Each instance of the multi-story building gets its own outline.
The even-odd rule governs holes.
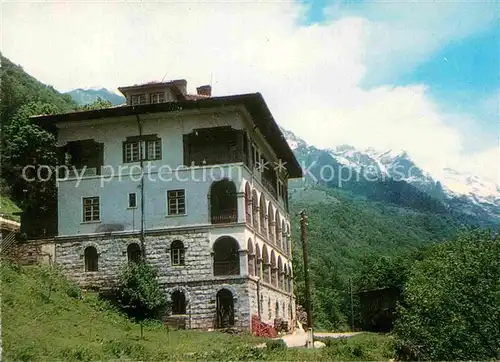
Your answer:
[[[252,315],[258,315],[267,323],[279,317],[292,323],[295,315],[292,276],[290,225],[287,191],[288,179],[302,177],[302,171],[260,93],[217,97],[211,97],[211,86],[198,87],[196,95],[187,94],[185,79],[163,83],[155,83],[119,88],[128,101],[126,105],[113,108],[33,117],[37,122],[55,132],[61,153],[60,164],[67,165],[67,171],[58,178],[58,234],[55,238],[55,260],[70,277],[86,288],[104,288],[116,282],[122,265],[143,256],[158,269],[160,282],[172,300],[172,314],[185,319],[187,328],[217,328],[231,326],[248,329]]]

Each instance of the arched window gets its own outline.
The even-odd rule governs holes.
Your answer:
[[[280,224],[280,218],[278,210],[276,210],[275,215],[275,223],[274,225],[275,229],[276,245],[281,248],[282,248],[281,241]]]
[[[289,292],[288,287],[288,269],[286,263],[284,266],[284,290],[287,292]]]
[[[284,283],[284,273],[282,259],[280,255],[278,258],[278,288],[282,290],[286,289],[285,288]]]
[[[264,277],[263,278],[265,283],[270,283],[270,267],[268,250],[266,245],[264,245],[262,249],[262,255],[263,273]]]
[[[255,275],[260,278],[262,278],[262,262],[260,248],[258,244],[256,244],[255,250],[256,248],[255,257]]]
[[[237,195],[235,183],[227,179],[222,179],[224,180],[217,181],[212,184],[210,194],[210,205],[211,223],[214,224],[237,222]]]
[[[271,302],[271,298],[269,298],[268,301],[268,315],[270,321],[272,318],[272,313]]]
[[[172,315],[181,315],[186,314],[186,299],[184,293],[180,291],[177,290],[172,293],[171,298],[172,307],[171,305]]]
[[[98,254],[96,248],[92,246],[90,246],[85,249],[84,253],[85,261],[85,271],[88,272],[98,271]]]
[[[172,242],[170,249],[171,261],[171,265],[174,266],[180,266],[185,265],[185,249],[182,241],[178,240],[176,240]]]
[[[246,183],[245,188],[245,205],[246,221],[247,223],[251,223],[252,221],[252,203],[250,187],[248,183]]]
[[[265,233],[266,231],[267,224],[266,223],[266,203],[265,198],[263,193],[261,193],[259,204],[260,220],[260,222],[261,232]]]
[[[275,242],[275,237],[273,227],[274,220],[273,213],[272,203],[270,202],[269,201],[268,208],[267,216],[268,218],[268,224],[269,238],[274,244]]]
[[[292,251],[292,241],[290,233],[290,227],[288,223],[286,226],[287,244],[287,249],[288,255],[291,255]]]
[[[279,304],[278,300],[276,300],[275,307],[275,318],[279,318],[279,311],[280,307],[279,309]]]
[[[253,248],[253,244],[251,239],[249,239],[247,245],[248,252],[247,256],[248,264],[248,274],[250,275],[254,275],[255,269],[255,264],[254,266],[255,261],[255,257]]]
[[[132,243],[128,245],[127,250],[128,261],[136,263],[140,261],[141,257],[141,251],[140,246],[136,243]]]
[[[288,253],[287,248],[288,250],[287,240],[286,229],[286,225],[284,220],[282,220],[281,227],[282,243],[281,241],[282,247],[286,254]]]
[[[239,250],[239,246],[236,240],[231,237],[221,237],[215,242],[213,247],[214,253],[214,275],[240,275]]]
[[[277,287],[277,277],[278,271],[277,267],[276,256],[274,250],[272,250],[271,253],[271,284],[276,287]]]
[[[293,274],[292,270],[290,265],[288,265],[288,270],[287,287],[289,292],[293,292],[292,284]]]
[[[255,190],[253,190],[252,193],[252,224],[255,229],[258,228],[259,223],[258,218],[258,212],[259,208],[258,201],[258,196]]]

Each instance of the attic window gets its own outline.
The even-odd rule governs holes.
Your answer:
[[[146,94],[142,93],[144,94],[140,94],[132,95],[131,98],[131,103],[134,107],[134,105],[139,105],[146,104]]]
[[[161,103],[165,102],[165,93],[161,92],[162,93],[152,93],[151,96],[151,104]]]

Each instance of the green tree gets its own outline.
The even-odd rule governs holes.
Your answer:
[[[120,278],[120,285],[118,293],[119,301],[123,308],[128,310],[136,319],[141,320],[158,318],[162,312],[168,307],[168,302],[165,294],[160,287],[157,278],[157,270],[147,261],[142,260],[136,263],[132,262],[128,263],[123,269]]]
[[[398,309],[399,316],[394,330],[396,338],[399,357],[403,359],[416,360],[476,360],[500,358],[500,242],[492,240],[490,231],[475,230],[461,233],[456,241],[450,241],[434,245],[423,260],[416,263],[405,286],[404,305]]]
[[[92,110],[96,110],[113,107],[113,105],[111,101],[105,100],[100,97],[98,97],[94,102],[81,106],[79,110],[84,111]]]
[[[33,122],[30,117],[36,115],[57,113],[57,108],[51,104],[32,102],[19,107],[4,129],[4,136],[2,151],[2,178],[9,184],[12,195],[20,204],[24,212],[28,215],[35,215],[39,222],[30,224],[36,230],[31,231],[39,235],[52,231],[46,229],[51,227],[55,212],[56,188],[55,184],[56,178],[54,172],[57,161],[56,145],[54,136]]]

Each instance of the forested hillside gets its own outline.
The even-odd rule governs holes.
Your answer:
[[[2,212],[14,218],[11,213],[19,207],[38,222],[32,224],[37,226],[36,232],[49,232],[48,228],[54,218],[55,208],[54,200],[55,190],[53,182],[26,182],[22,177],[22,170],[24,166],[37,163],[51,165],[55,163],[55,141],[54,137],[30,121],[29,117],[35,114],[68,112],[77,109],[77,104],[67,95],[63,95],[50,86],[45,85],[25,72],[22,67],[13,63],[1,54],[1,92],[0,107],[2,124],[1,131],[1,155],[2,159],[1,168],[0,191],[2,196],[6,201],[2,203]]]
[[[0,54],[1,62],[0,74],[1,80],[1,93],[0,106],[2,121],[2,128],[8,125],[15,113],[23,106],[29,103],[36,102],[50,104],[62,112],[69,111],[76,108],[77,104],[72,99],[70,95],[64,95],[58,92],[51,86],[47,86],[25,72],[22,67],[13,63],[8,59]]]
[[[300,243],[298,213],[304,208],[308,216],[309,255],[314,299],[314,312],[317,326],[329,329],[343,329],[351,324],[351,311],[349,277],[352,280],[354,293],[359,286],[358,282],[366,268],[382,256],[390,257],[405,256],[433,243],[453,237],[462,226],[454,219],[447,216],[418,211],[392,205],[387,203],[368,201],[341,190],[316,187],[294,188],[290,193],[290,204],[293,221],[294,241],[294,270],[296,290],[299,303],[304,305],[302,255],[302,247]]]

